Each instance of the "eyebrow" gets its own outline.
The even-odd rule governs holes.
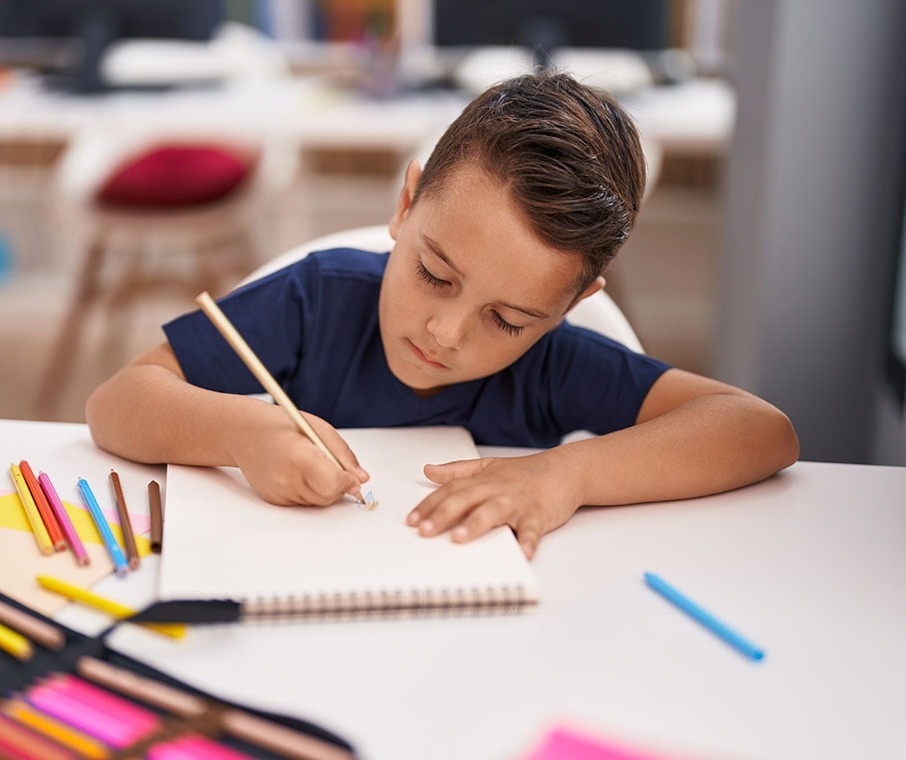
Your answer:
[[[452,270],[460,277],[464,278],[464,275],[453,262],[444,252],[439,244],[427,235],[422,234],[421,236],[425,245],[431,252],[435,256],[440,259]],[[541,319],[547,319],[551,316],[540,311],[523,307],[505,302],[499,302],[503,307],[523,313],[531,317]]]

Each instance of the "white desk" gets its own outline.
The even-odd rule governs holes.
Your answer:
[[[316,720],[352,741],[367,760],[496,760],[517,757],[535,743],[543,730],[561,721],[673,756],[789,760],[896,756],[906,744],[906,659],[901,650],[906,637],[906,468],[800,462],[768,482],[724,495],[669,504],[582,510],[565,526],[544,539],[534,564],[541,582],[541,607],[536,614],[504,617],[198,628],[179,644],[129,627],[115,633],[114,645],[214,693]],[[641,579],[644,570],[657,571],[768,650],[763,663],[748,661],[648,590]],[[88,432],[80,426],[0,421],[0,449],[37,460],[51,444],[61,456],[72,445],[84,457]],[[151,598],[156,578],[156,563],[148,561],[126,582],[111,576],[96,587],[103,593],[137,605]],[[59,618],[88,632],[105,624],[103,617],[69,608]],[[99,472],[120,465],[117,459],[97,451]]]

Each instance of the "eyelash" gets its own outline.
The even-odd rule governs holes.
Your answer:
[[[433,287],[440,289],[450,284],[450,283],[433,275],[420,261],[416,266],[416,271],[417,277]],[[496,327],[510,336],[516,337],[522,334],[524,327],[511,324],[502,318],[497,311],[492,311],[491,314]]]
[[[450,284],[448,282],[436,277],[428,271],[422,263],[418,261],[416,268],[417,277],[430,285],[440,288]]]
[[[523,326],[517,326],[510,323],[503,319],[497,311],[491,311],[492,317],[496,326],[507,334],[514,337],[518,336],[523,332],[524,328]]]

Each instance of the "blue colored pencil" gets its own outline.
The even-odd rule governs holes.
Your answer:
[[[691,600],[657,575],[646,571],[644,578],[647,585],[716,635],[735,648],[742,654],[752,660],[763,660],[766,651],[752,643]]]
[[[83,478],[79,478],[77,482],[81,493],[104,544],[113,562],[116,575],[122,576],[128,573],[128,563],[122,550],[117,543],[110,527],[100,508],[89,483]]]

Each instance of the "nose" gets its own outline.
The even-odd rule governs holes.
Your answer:
[[[427,329],[439,346],[446,349],[458,350],[463,346],[468,330],[469,317],[463,310],[452,306],[435,311],[428,321]]]

